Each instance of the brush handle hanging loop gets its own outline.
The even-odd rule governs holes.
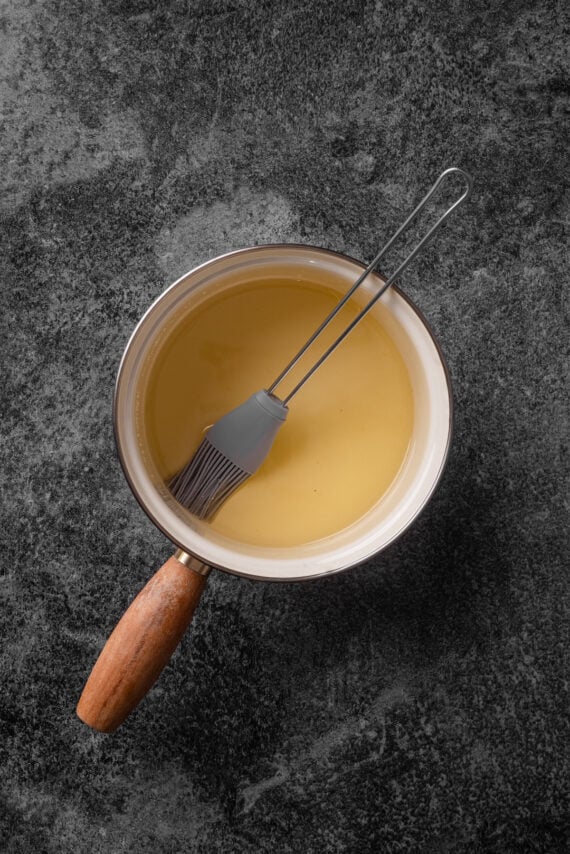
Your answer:
[[[363,318],[424,247],[454,210],[469,196],[472,186],[472,179],[465,171],[457,167],[450,167],[442,173],[425,196],[406,220],[397,230],[344,296],[266,391],[271,394],[288,375],[309,348],[340,311],[354,293],[377,266],[381,259],[400,236],[406,231],[447,177],[451,175],[457,175],[463,180],[465,187],[463,192],[427,232],[396,270],[385,282],[380,289],[345,329],[312,366],[283,400],[284,405],[288,403],[297,393],[307,381]]]

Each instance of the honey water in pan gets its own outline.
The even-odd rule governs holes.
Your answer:
[[[244,543],[274,547],[298,546],[334,534],[358,520],[385,494],[406,458],[413,428],[414,411],[412,387],[403,358],[381,322],[380,314],[372,313],[360,323],[296,396],[286,421],[261,469],[227,500],[210,523],[215,531]],[[258,389],[266,387],[339,300],[338,292],[327,286],[326,280],[307,282],[276,271],[261,281],[244,282],[213,296],[187,316],[183,312],[148,361],[139,426],[151,457],[165,483],[183,467],[202,439],[208,427]],[[319,340],[317,352],[322,352],[356,314],[359,307],[350,301]],[[280,389],[284,396],[302,374],[306,362],[301,362]]]

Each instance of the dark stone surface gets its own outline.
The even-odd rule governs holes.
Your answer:
[[[568,389],[567,169],[568,165],[568,13],[563,2],[297,2],[101,0],[92,3],[6,0],[0,21],[2,305],[1,478],[0,848],[4,852],[154,852],[351,852],[492,852],[498,854],[569,850]],[[212,577],[194,625],[151,694],[115,736],[95,734],[75,719],[74,706],[99,647],[135,593],[170,552],[170,545],[144,517],[122,477],[113,446],[110,406],[117,364],[134,323],[164,287],[199,261],[254,242],[299,241],[332,247],[367,260],[444,167],[453,163],[467,167],[477,179],[473,199],[407,276],[403,286],[430,318],[449,362],[456,398],[456,431],[450,462],[439,490],[417,525],[378,559],[347,574],[302,585],[259,584],[217,573]]]

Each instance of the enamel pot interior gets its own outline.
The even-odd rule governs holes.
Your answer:
[[[311,543],[289,548],[272,548],[236,542],[213,531],[211,527],[182,510],[165,486],[141,437],[139,411],[141,404],[141,385],[145,365],[160,348],[182,312],[190,313],[211,296],[252,279],[261,280],[277,266],[297,281],[326,283],[344,295],[362,271],[363,264],[337,253],[308,246],[284,244],[239,250],[209,261],[180,278],[157,299],[138,324],[126,348],[118,373],[114,404],[115,435],[122,466],[136,498],[154,523],[180,548],[208,565],[242,576],[264,580],[289,581],[312,578],[343,570],[364,562],[395,540],[416,518],[432,494],[443,471],[451,438],[452,397],[448,373],[435,338],[417,308],[395,287],[390,288],[372,309],[396,344],[406,363],[412,386],[414,401],[414,428],[406,459],[388,492],[355,523],[333,535]],[[363,306],[380,286],[382,280],[372,273],[353,297]]]

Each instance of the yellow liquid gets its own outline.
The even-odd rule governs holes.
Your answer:
[[[290,402],[288,417],[277,436],[271,452],[259,471],[231,496],[210,523],[216,531],[241,542],[276,547],[296,546],[334,534],[358,520],[382,497],[401,467],[410,442],[414,415],[411,383],[402,356],[378,319],[370,315],[363,320]],[[338,301],[339,293],[318,284],[279,278],[265,282],[252,282],[214,296],[176,324],[150,365],[142,410],[145,442],[161,477],[167,482],[190,459],[209,426],[256,391],[268,386]],[[357,306],[349,303],[304,360],[276,391],[281,398],[357,312]]]

